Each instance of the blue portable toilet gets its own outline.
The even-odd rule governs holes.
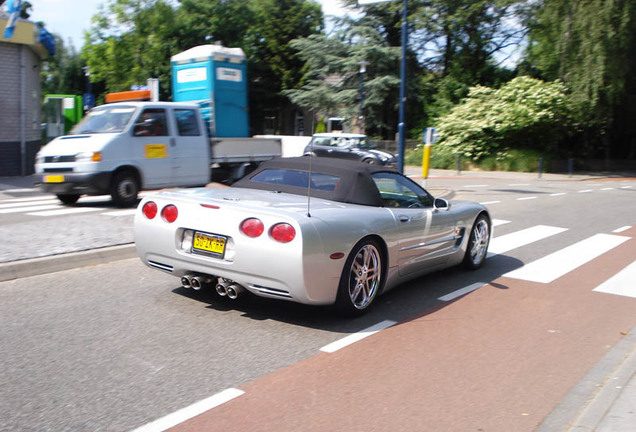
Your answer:
[[[201,104],[203,116],[208,126],[211,136],[222,137],[249,137],[249,124],[247,94],[247,81],[246,58],[242,48],[227,48],[220,45],[201,45],[182,52],[171,57],[173,100],[177,102],[195,102]]]

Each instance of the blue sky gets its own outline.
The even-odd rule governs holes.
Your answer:
[[[32,7],[31,21],[43,21],[48,31],[54,33],[61,35],[66,44],[71,39],[73,45],[79,50],[83,42],[83,32],[90,28],[92,16],[98,12],[98,6],[107,2],[104,0],[30,0]],[[315,0],[322,5],[324,15],[342,16],[345,12],[339,0]]]

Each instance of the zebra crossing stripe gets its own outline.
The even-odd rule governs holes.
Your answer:
[[[50,199],[46,200],[38,200],[38,202],[9,202],[11,203],[0,204],[0,209],[21,208],[32,206],[50,204],[57,203],[59,202],[55,199]]]
[[[506,252],[563,232],[568,229],[563,228],[541,225],[532,227],[491,239],[491,240],[488,250],[488,258]]]
[[[39,216],[55,216],[69,214],[82,213],[107,210],[106,208],[94,207],[87,207],[83,208],[63,208],[58,210],[54,210],[33,212],[27,213],[28,215]]]
[[[636,261],[634,261],[618,273],[597,287],[593,291],[624,296],[636,298]]]
[[[598,234],[574,244],[503,275],[505,277],[541,283],[549,283],[616,247],[631,238],[627,237],[605,234]]]
[[[48,210],[62,207],[58,204],[42,204],[38,205],[32,204],[32,205],[13,208],[0,209],[0,214],[16,213],[33,211]]]

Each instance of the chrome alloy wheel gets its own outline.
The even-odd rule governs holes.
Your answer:
[[[369,243],[361,247],[354,258],[351,266],[350,273],[348,291],[351,302],[354,307],[359,310],[364,309],[372,302],[378,290],[381,280],[381,256],[379,251],[374,244]]]
[[[489,226],[487,220],[484,218],[480,218],[475,224],[471,233],[470,254],[470,259],[475,266],[479,266],[485,258],[486,253],[489,242]]]

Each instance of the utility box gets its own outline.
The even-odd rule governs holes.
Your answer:
[[[201,45],[182,52],[171,57],[173,102],[196,102],[202,107],[201,111],[212,137],[249,137],[249,129],[246,57],[241,48],[228,48],[218,45]]]

